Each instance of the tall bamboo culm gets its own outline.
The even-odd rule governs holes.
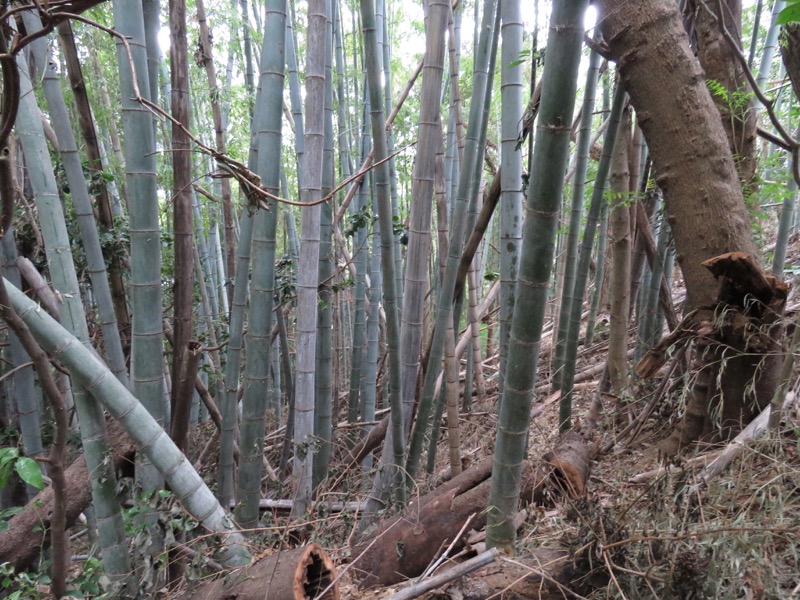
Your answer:
[[[566,0],[553,5],[546,55],[548,59],[545,65],[526,216],[523,226],[523,239],[516,304],[512,324],[506,374],[501,402],[487,519],[487,545],[513,552],[516,533],[514,522],[519,500],[521,467],[525,454],[531,406],[554,251],[554,246],[563,181],[569,153],[569,140],[583,36],[583,17],[589,2],[583,0]]]

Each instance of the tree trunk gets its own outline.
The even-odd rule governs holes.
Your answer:
[[[49,521],[53,513],[55,498],[53,489],[49,486],[29,502],[23,510],[11,518],[5,530],[0,533],[0,563],[11,563],[17,572],[32,567],[40,552],[49,545]],[[88,472],[84,456],[81,456],[65,470],[66,492],[67,503],[65,507],[66,527],[72,527],[80,514],[89,504],[92,498]],[[111,460],[116,470],[132,466],[134,445],[123,431],[120,425],[112,421],[107,421],[109,439],[112,443],[112,455]],[[39,531],[42,535],[33,535],[32,531]]]
[[[780,46],[783,63],[786,69],[786,72],[792,84],[795,95],[800,99],[800,24],[792,23],[784,26],[781,33],[781,42]]]
[[[268,598],[275,600],[339,600],[338,579],[333,561],[321,546],[312,543],[298,548],[278,551],[249,566],[226,577],[200,586],[182,597],[191,600],[227,598],[242,600],[257,600]]]
[[[192,393],[196,371],[190,372],[192,364],[190,344],[193,332],[192,326],[194,275],[192,198],[191,194],[192,176],[191,143],[187,131],[191,126],[190,121],[188,51],[186,35],[186,0],[169,0],[171,43],[170,47],[171,75],[171,114],[173,118],[171,137],[172,151],[173,195],[174,278],[173,293],[174,300],[173,329],[172,392],[171,396],[172,408],[171,435],[180,449],[185,450],[187,441]]]
[[[611,58],[617,60],[625,87],[636,110],[653,159],[656,181],[664,192],[668,218],[674,234],[679,263],[686,281],[688,309],[713,302],[717,287],[712,276],[702,265],[702,261],[736,249],[752,256],[758,256],[735,167],[722,126],[701,69],[693,57],[676,5],[668,0],[645,0],[633,6],[618,0],[602,0],[597,4],[603,16],[600,21],[604,38],[609,45]],[[674,90],[666,95],[663,90]]]
[[[720,21],[734,37],[740,47],[742,6],[741,0],[725,0],[719,3],[707,2],[708,10],[699,2],[692,2],[696,11],[695,28],[698,60],[705,73],[706,80],[715,82],[718,86],[712,96],[721,117],[721,122],[742,183],[746,186],[752,186],[757,164],[755,153],[757,115],[751,105],[751,88],[745,76],[744,71],[728,41],[723,36]]]
[[[665,205],[687,291],[686,310],[713,304],[717,290],[713,277],[703,265],[703,261],[736,250],[752,257],[758,256],[737,172],[723,128],[700,67],[693,56],[676,5],[668,0],[644,0],[634,6],[617,0],[601,0],[598,5],[602,33],[611,57],[617,60],[624,84],[630,96],[652,155],[656,181],[664,193]],[[747,387],[755,378],[762,379],[764,371],[755,369],[763,357],[754,356],[736,369],[726,368],[718,378],[708,371],[707,389],[697,386],[686,415],[708,415],[712,398],[720,395],[741,412]],[[674,451],[676,438],[683,444],[690,439],[676,430],[663,449]],[[769,402],[774,389],[759,383],[758,402]],[[688,429],[701,430],[705,427],[686,416]],[[700,357],[701,374],[714,366],[703,364],[709,357]]]

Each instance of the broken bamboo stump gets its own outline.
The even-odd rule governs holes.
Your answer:
[[[340,600],[334,563],[322,547],[312,543],[298,548],[276,552],[244,568],[236,570],[225,577],[202,585],[187,593],[184,597],[188,600],[215,600],[221,598],[234,598],[238,600],[262,600],[266,597],[270,600]]]
[[[533,493],[534,501],[538,504],[544,504],[548,496],[557,497],[566,496],[572,498],[578,498],[584,495],[589,475],[589,451],[581,435],[573,431],[569,431],[562,436],[554,449],[543,456],[537,470],[537,475]]]
[[[491,484],[492,460],[488,459],[463,472],[410,504],[403,514],[387,519],[367,538],[361,541],[352,551],[352,556],[359,558],[352,569],[362,577],[361,587],[388,586],[422,574],[440,551],[460,535],[465,521],[471,518],[470,527],[476,530],[483,528],[486,522],[486,512]],[[542,469],[534,468],[535,461],[528,461],[523,464],[520,499],[523,504],[530,502],[538,492],[540,497],[562,494],[577,497],[584,493],[588,477],[588,450],[578,434],[572,433],[563,436],[554,449],[541,459]],[[452,547],[463,545],[463,540],[458,540]]]

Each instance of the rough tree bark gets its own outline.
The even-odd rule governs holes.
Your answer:
[[[674,233],[678,260],[685,278],[687,290],[687,308],[712,303],[717,287],[712,276],[701,264],[705,260],[737,249],[756,257],[757,252],[734,163],[717,111],[706,85],[702,70],[694,58],[676,6],[669,0],[644,0],[634,5],[618,0],[599,0],[598,7],[603,17],[599,21],[611,58],[616,60],[652,155],[656,181],[663,191],[670,225]],[[674,90],[666,95],[663,90]]]
[[[48,487],[34,497],[21,512],[11,518],[6,529],[0,533],[0,563],[9,562],[18,571],[30,568],[43,549],[49,546],[50,519],[53,513],[55,498],[52,488]],[[80,514],[91,503],[91,490],[89,484],[89,476],[84,457],[82,455],[65,470],[66,492],[67,503],[65,507],[66,527],[72,527]],[[119,424],[108,419],[107,423],[109,438],[112,444],[112,460],[116,470],[131,470],[133,466],[134,446]]]
[[[793,90],[796,96],[800,99],[800,24],[796,23],[786,24],[782,29],[780,47],[783,63],[792,85]]]
[[[752,91],[733,49],[724,37],[720,24],[720,20],[741,47],[741,28],[742,6],[741,0],[727,0],[703,3],[697,0],[691,0],[689,9],[695,11],[694,29],[696,38],[698,59],[708,81],[712,81],[721,86],[712,96],[720,115],[722,124],[742,183],[746,187],[752,185],[757,164],[755,153],[757,130],[756,112],[752,108]]]
[[[705,260],[733,251],[739,251],[753,257],[758,256],[735,164],[717,110],[707,88],[703,72],[694,57],[676,5],[670,0],[643,0],[634,5],[618,0],[600,0],[597,4],[600,14],[599,23],[608,56],[617,62],[652,155],[656,181],[663,191],[668,218],[675,240],[678,261],[683,273],[687,291],[686,310],[713,304],[717,290],[713,276],[702,264]],[[747,373],[735,372],[719,362],[704,366],[711,370],[708,389],[694,395],[686,414],[708,414],[709,402],[720,395],[732,403],[744,403],[746,395],[743,381],[751,381],[757,374],[754,368]],[[694,426],[679,426],[662,446],[664,451],[673,452],[690,441]],[[758,403],[763,393],[767,403],[772,394],[768,384],[758,392]],[[692,425],[688,416],[683,425]]]

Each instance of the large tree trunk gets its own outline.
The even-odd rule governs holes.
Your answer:
[[[670,225],[674,234],[678,258],[686,283],[688,309],[713,302],[717,287],[712,276],[701,264],[705,260],[736,249],[756,257],[758,252],[753,238],[734,162],[717,111],[707,87],[704,74],[694,58],[675,3],[668,0],[644,0],[633,5],[617,0],[600,0],[597,5],[603,17],[599,22],[612,59],[617,60],[626,90],[630,95],[653,158],[656,182],[663,189]]]
[[[734,250],[753,257],[759,256],[750,225],[736,168],[717,109],[706,86],[704,74],[694,57],[676,5],[670,0],[646,0],[633,4],[615,0],[600,0],[597,5],[601,14],[600,27],[611,58],[616,60],[652,155],[656,181],[664,193],[666,208],[687,290],[686,310],[713,304],[717,289],[712,274],[701,264],[706,260]],[[707,415],[711,399],[721,396],[732,405],[744,403],[746,387],[757,374],[753,364],[743,365],[741,369],[725,369],[719,378],[715,376],[720,362],[704,367],[710,369],[707,390],[695,389],[684,425],[678,428],[663,449],[670,451],[690,441],[689,430],[704,429],[688,415]],[[768,402],[772,392],[767,384],[758,391],[758,403],[763,398]],[[704,368],[702,356],[697,367]]]
[[[689,8],[695,12],[696,17],[694,21],[698,59],[708,81],[712,81],[720,86],[712,96],[721,117],[721,121],[742,183],[746,188],[753,184],[757,164],[755,150],[757,118],[750,99],[752,91],[733,49],[722,33],[721,21],[741,47],[741,27],[742,5],[741,0],[725,0],[719,3],[706,3],[713,15],[699,1],[693,0]]]

